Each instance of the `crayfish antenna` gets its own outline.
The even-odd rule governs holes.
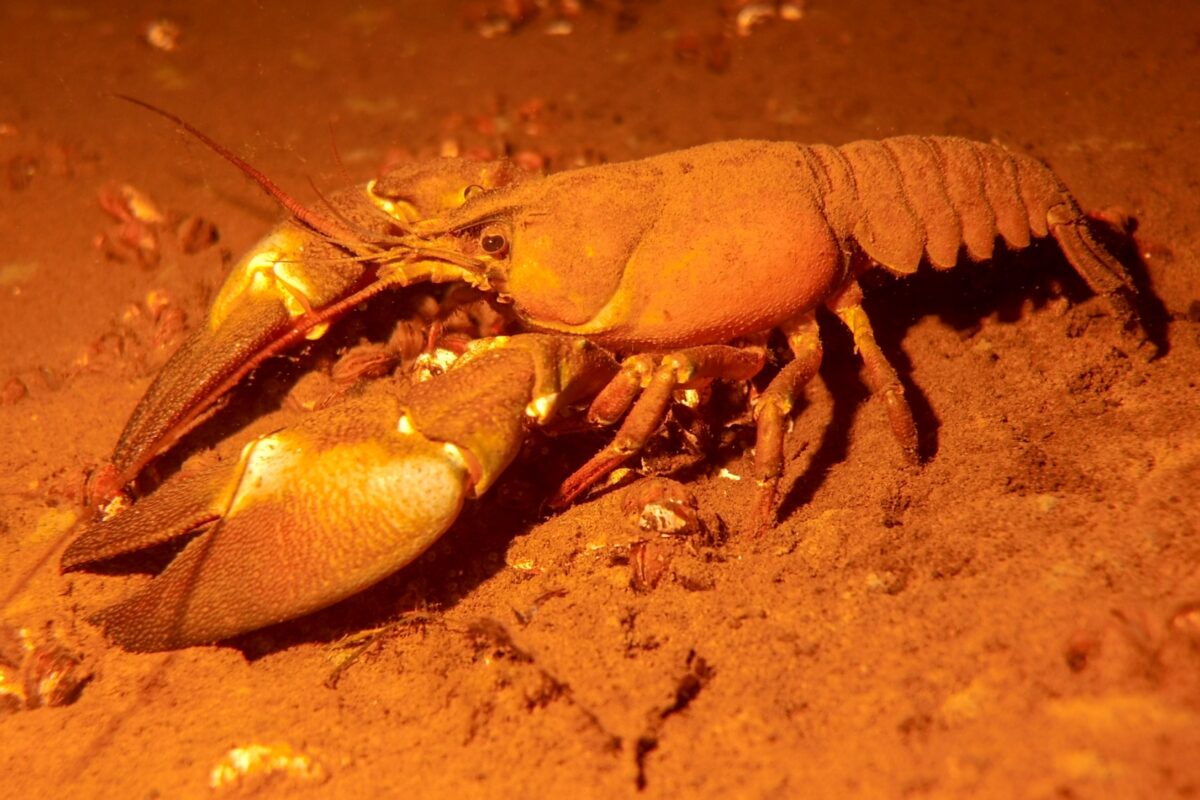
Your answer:
[[[198,129],[174,114],[145,101],[120,93],[115,93],[115,97],[144,108],[165,118],[177,125],[231,163],[251,179],[274,200],[297,220],[310,229],[334,241],[357,245],[363,244],[354,232],[336,221],[311,210],[287,193],[259,170],[231,151]]]
[[[367,230],[353,221],[344,213],[337,208],[332,202],[320,189],[312,178],[308,177],[310,187],[333,217],[351,231],[358,235],[362,242],[369,242],[373,244],[399,244],[403,242],[402,237],[385,234],[378,234]],[[410,229],[402,220],[388,215],[374,206],[366,206],[372,213],[382,215],[390,225],[397,227],[407,233]],[[338,244],[338,240],[324,237],[334,244]],[[369,253],[368,258],[375,257],[376,253]]]

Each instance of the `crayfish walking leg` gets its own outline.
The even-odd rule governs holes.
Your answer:
[[[550,503],[552,507],[560,508],[569,505],[574,499],[625,461],[640,451],[662,423],[675,390],[716,378],[743,380],[751,378],[761,370],[765,356],[761,348],[711,345],[684,349],[658,356],[644,354],[624,360],[620,372],[597,397],[589,411],[589,422],[608,425],[625,416],[610,445],[595,455],[564,482]]]
[[[882,399],[891,427],[906,460],[913,465],[920,462],[917,432],[911,409],[895,370],[876,342],[870,321],[862,306],[863,294],[857,280],[852,280],[826,303],[851,333],[855,348],[864,362],[866,382],[873,395]]]
[[[784,438],[796,398],[820,367],[823,351],[816,319],[812,312],[806,312],[796,319],[781,326],[787,336],[794,357],[773,379],[755,406],[757,433],[755,452],[755,474],[759,487],[759,499],[755,514],[756,531],[761,533],[773,523],[776,507],[777,487],[784,470]]]

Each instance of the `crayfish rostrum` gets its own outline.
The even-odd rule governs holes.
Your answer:
[[[175,477],[130,509],[90,525],[67,551],[63,566],[72,569],[208,525],[146,590],[100,615],[112,638],[132,649],[160,649],[210,642],[315,610],[360,590],[411,561],[451,524],[466,498],[478,496],[513,458],[526,426],[584,401],[593,424],[620,424],[612,443],[564,481],[552,504],[564,505],[640,450],[660,425],[677,389],[754,377],[765,365],[764,332],[782,330],[792,355],[755,401],[758,526],[772,523],[789,415],[823,357],[815,311],[824,305],[848,328],[906,459],[918,462],[917,431],[901,383],[877,344],[861,302],[860,276],[873,269],[904,275],[992,257],[998,238],[1013,251],[1050,236],[1093,291],[1103,296],[1136,346],[1143,338],[1130,274],[1092,234],[1091,223],[1059,179],[1039,161],[996,145],[955,138],[910,136],[831,147],[756,141],[719,142],[637,161],[577,169],[540,178],[502,164],[439,163],[397,174],[336,198],[332,216],[302,207],[243,162],[225,152],[290,210],[291,216],[237,265],[201,328],[168,363],[138,406],[95,490],[108,500],[193,424],[201,412],[265,357],[323,332],[329,322],[380,290],[426,282],[462,282],[511,307],[524,328],[545,333],[480,340],[456,366],[398,396],[355,400],[314,414],[300,426],[250,442],[235,467]]]

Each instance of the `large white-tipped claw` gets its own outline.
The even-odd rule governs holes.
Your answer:
[[[578,339],[528,334],[480,341],[446,373],[415,386],[402,396],[367,394],[311,414],[298,425],[251,441],[232,468],[217,466],[192,475],[178,475],[125,512],[87,527],[63,554],[62,568],[73,569],[198,531],[172,563],[131,598],[96,616],[112,640],[129,650],[154,651],[214,642],[315,611],[364,589],[411,562],[454,523],[466,499],[484,493],[519,452],[527,426],[549,420],[560,401],[568,406],[593,393],[617,371],[611,355]]]
[[[419,435],[396,432],[400,411],[393,397],[354,401],[314,416],[298,427],[256,439],[247,446],[235,468],[176,478],[126,512],[86,530],[64,555],[63,568],[72,568],[140,548],[210,523],[143,591],[96,616],[111,639],[129,650],[154,651],[212,642],[315,611],[366,588],[412,561],[451,525],[459,514],[471,482],[465,462],[445,446]]]

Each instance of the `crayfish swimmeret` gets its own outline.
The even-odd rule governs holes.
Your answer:
[[[1063,184],[1043,163],[999,146],[946,137],[901,137],[834,147],[758,141],[719,142],[655,157],[534,177],[503,163],[438,162],[409,168],[333,198],[329,216],[304,208],[239,159],[172,117],[239,165],[292,213],[233,270],[203,325],[166,365],[135,410],[109,463],[92,486],[100,501],[111,500],[257,363],[295,343],[322,335],[329,322],[381,290],[424,282],[462,282],[508,305],[530,333],[476,341],[451,369],[396,396],[368,395],[313,414],[303,424],[252,441],[234,466],[172,477],[150,496],[87,527],[64,554],[63,567],[73,569],[208,526],[144,591],[99,615],[109,635],[129,649],[158,650],[211,642],[307,613],[351,595],[412,561],[452,524],[466,498],[480,496],[516,455],[526,427],[589,400],[592,423],[620,426],[612,443],[565,481],[552,503],[563,506],[639,451],[660,426],[675,391],[716,379],[749,380],[765,366],[762,332],[781,329],[793,354],[755,403],[759,526],[771,525],[784,458],[784,437],[795,400],[821,364],[822,348],[815,311],[825,305],[848,327],[906,458],[918,461],[916,427],[900,381],[878,346],[861,304],[860,275],[875,268],[908,276],[924,261],[937,270],[991,258],[998,238],[1015,251],[1049,235],[1094,292],[1104,297],[1130,336],[1141,337],[1133,284],[1123,265],[1094,238],[1089,222]]]

